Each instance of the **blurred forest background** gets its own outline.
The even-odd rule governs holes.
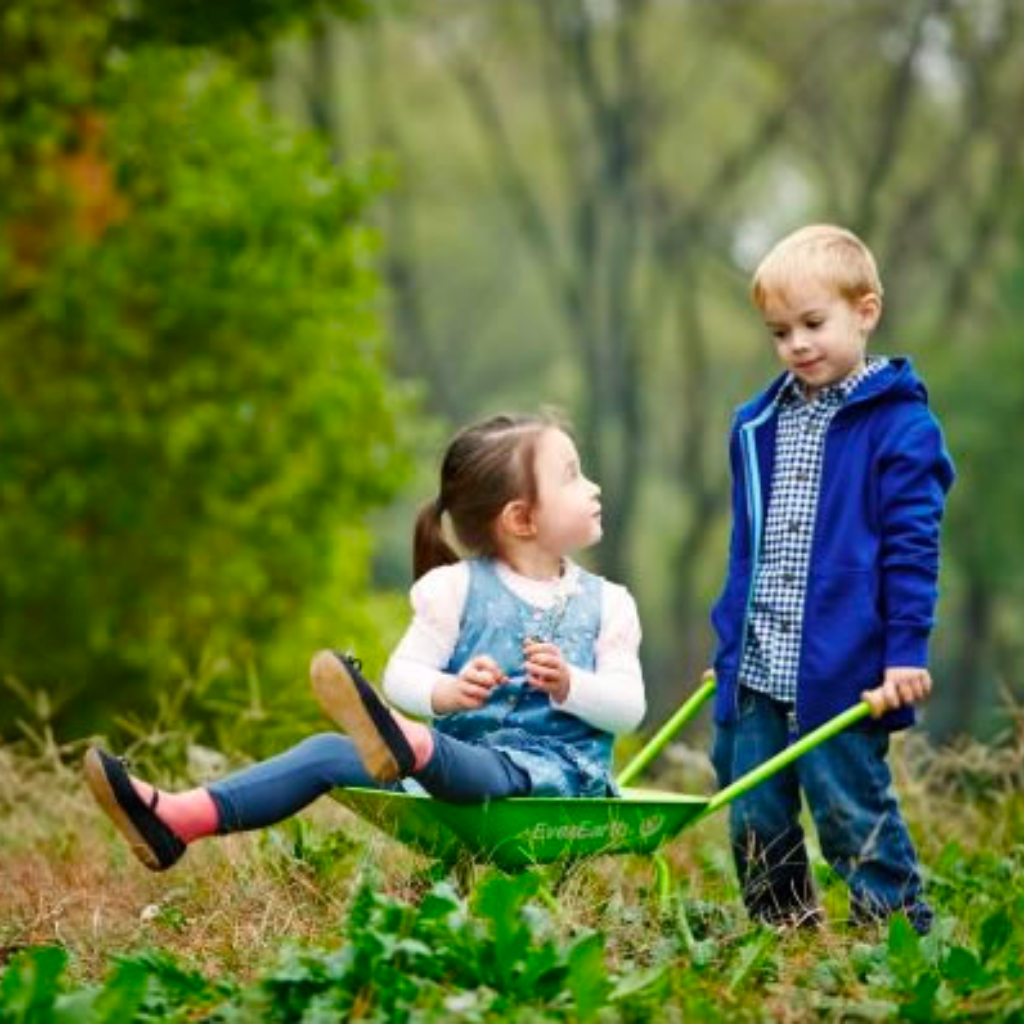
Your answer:
[[[887,292],[877,351],[910,355],[928,383],[960,473],[946,522],[940,623],[933,647],[937,691],[925,718],[935,736],[993,733],[1006,695],[1024,696],[1024,476],[1017,448],[1024,424],[1024,6],[1016,0],[328,0],[164,0],[7,0],[0,18],[0,734],[166,729],[183,716],[202,723],[207,741],[263,752],[315,721],[304,678],[309,653],[319,645],[354,646],[375,672],[406,624],[412,511],[434,492],[440,446],[456,424],[501,409],[557,404],[574,419],[587,468],[605,489],[606,538],[591,565],[632,588],[642,608],[652,725],[693,688],[713,643],[707,613],[722,580],[728,532],[726,440],[732,409],[777,372],[768,335],[746,296],[750,270],[776,238],[806,221],[837,221],[861,233],[877,254]]]

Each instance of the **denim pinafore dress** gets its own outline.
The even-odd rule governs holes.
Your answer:
[[[435,719],[433,728],[453,738],[502,751],[531,777],[531,795],[559,797],[613,795],[617,793],[610,774],[613,736],[558,708],[548,695],[526,683],[523,643],[527,636],[557,644],[568,664],[593,672],[596,643],[601,627],[602,579],[577,567],[577,586],[560,607],[547,611],[522,600],[503,583],[493,559],[469,559],[470,580],[457,642],[445,671],[455,675],[475,656],[487,655],[493,658],[510,680],[494,688],[482,707]]]

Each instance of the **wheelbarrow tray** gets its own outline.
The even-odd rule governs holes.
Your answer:
[[[620,853],[652,853],[686,827],[716,812],[805,754],[869,715],[872,707],[865,700],[836,716],[710,797],[634,788],[630,785],[715,690],[713,679],[694,693],[616,778],[622,795],[617,798],[513,798],[463,805],[437,800],[425,794],[366,788],[335,789],[331,796],[396,839],[429,856],[454,862],[466,856],[489,861],[509,871],[560,860]]]
[[[427,795],[362,788],[333,790],[332,797],[394,838],[430,857],[453,861],[464,856],[491,862],[505,870],[513,871],[556,861],[610,854],[650,854],[677,834],[706,809],[710,798],[649,789],[625,788],[619,798],[554,798],[524,797],[490,801],[484,804],[462,805],[436,800]]]

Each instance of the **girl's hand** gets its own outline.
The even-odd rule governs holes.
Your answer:
[[[569,694],[571,683],[571,676],[569,667],[563,658],[559,648],[553,644],[527,640],[523,647],[526,658],[526,667],[527,680],[530,685],[547,693],[557,703],[564,703]]]
[[[431,702],[434,712],[442,715],[462,710],[470,710],[478,708],[485,703],[493,687],[507,681],[507,677],[492,658],[482,655],[474,658],[464,666],[457,676],[444,676],[435,684],[431,697]]]
[[[895,710],[902,706],[914,704],[926,698],[932,690],[932,680],[928,670],[920,667],[891,667],[886,670],[883,684],[874,690],[864,692],[861,697],[871,705],[873,717],[878,718],[889,710]]]

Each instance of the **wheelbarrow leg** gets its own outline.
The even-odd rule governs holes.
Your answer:
[[[673,891],[671,871],[670,866],[665,856],[659,852],[654,852],[652,857],[657,873],[657,887],[659,906],[662,915],[666,916],[671,912]]]
[[[554,915],[559,914],[561,909],[558,901],[555,894],[567,875],[565,871],[560,872],[555,882],[554,889],[547,883],[547,876],[551,873],[548,871],[541,872],[542,881],[537,891],[537,897],[547,908]]]
[[[554,861],[545,865],[539,865],[532,869],[541,879],[541,883],[536,896],[555,914],[559,911],[558,895],[567,881],[573,868],[579,862],[574,860],[567,861]]]

